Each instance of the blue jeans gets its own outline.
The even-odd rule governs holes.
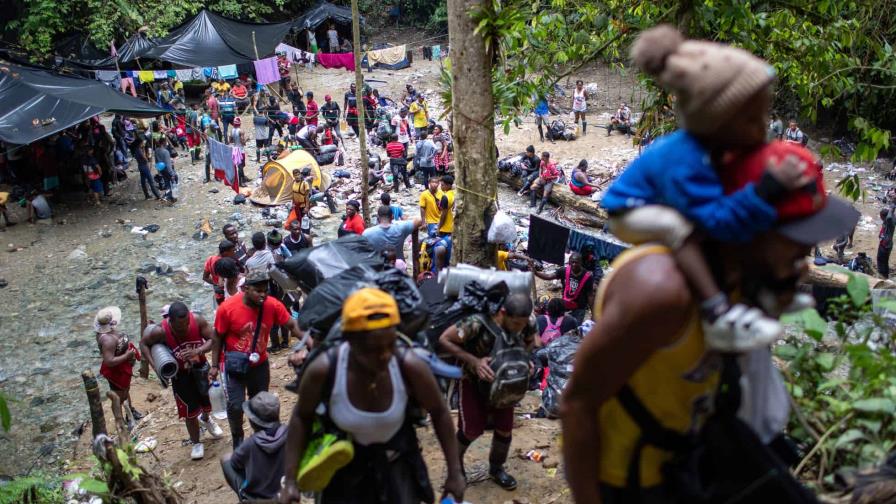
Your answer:
[[[270,365],[268,360],[258,366],[250,367],[244,375],[238,375],[227,372],[226,381],[228,421],[235,447],[243,440],[243,403],[261,391],[268,391],[270,382]]]
[[[154,196],[158,199],[160,198],[160,194],[154,183],[152,174],[147,163],[142,164],[138,164],[138,168],[140,175],[140,182],[141,188],[146,198],[148,199],[150,195],[147,189],[147,184],[151,190]]]

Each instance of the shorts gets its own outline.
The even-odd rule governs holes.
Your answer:
[[[580,187],[573,184],[569,182],[569,188],[573,193],[577,195],[588,196],[594,193],[595,189],[590,186],[584,186]]]
[[[88,184],[91,192],[96,193],[103,193],[103,185],[101,179],[97,179],[93,180],[89,180]]]
[[[514,407],[494,408],[488,404],[488,400],[480,392],[475,381],[468,377],[464,377],[459,382],[460,407],[458,417],[460,431],[470,440],[476,439],[490,426],[497,431],[508,433],[512,431],[514,419]]]
[[[171,384],[175,399],[179,418],[195,418],[203,413],[207,413],[211,411],[211,405],[208,395],[204,395],[200,392],[200,388],[193,374],[188,370],[179,370],[177,374],[172,380]]]

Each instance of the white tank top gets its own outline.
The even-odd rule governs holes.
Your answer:
[[[372,412],[360,410],[350,403],[347,388],[347,367],[350,348],[346,341],[339,348],[335,378],[329,404],[329,414],[332,421],[342,430],[352,436],[353,440],[362,445],[384,443],[390,440],[399,430],[404,423],[407,400],[407,394],[397,359],[393,356],[390,360],[388,366],[393,392],[391,406],[385,412]]]
[[[581,91],[574,89],[573,104],[573,110],[578,112],[582,112],[586,110],[586,105],[585,88],[583,87]]]

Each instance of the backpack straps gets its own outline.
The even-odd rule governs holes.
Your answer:
[[[626,489],[632,497],[640,495],[641,482],[640,471],[642,450],[648,444],[667,451],[678,452],[687,449],[690,444],[690,438],[686,435],[663,426],[650,412],[638,398],[629,385],[625,384],[615,396],[626,412],[638,426],[641,433],[630,458],[626,485]]]

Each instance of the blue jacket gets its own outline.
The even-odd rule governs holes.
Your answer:
[[[674,208],[717,240],[729,242],[741,242],[750,240],[755,234],[770,229],[777,217],[774,207],[759,197],[752,182],[732,194],[725,195],[721,181],[711,163],[709,154],[695,138],[682,129],[658,139],[637,158],[629,166],[608,189],[600,204],[611,214],[650,204],[664,205]]]

